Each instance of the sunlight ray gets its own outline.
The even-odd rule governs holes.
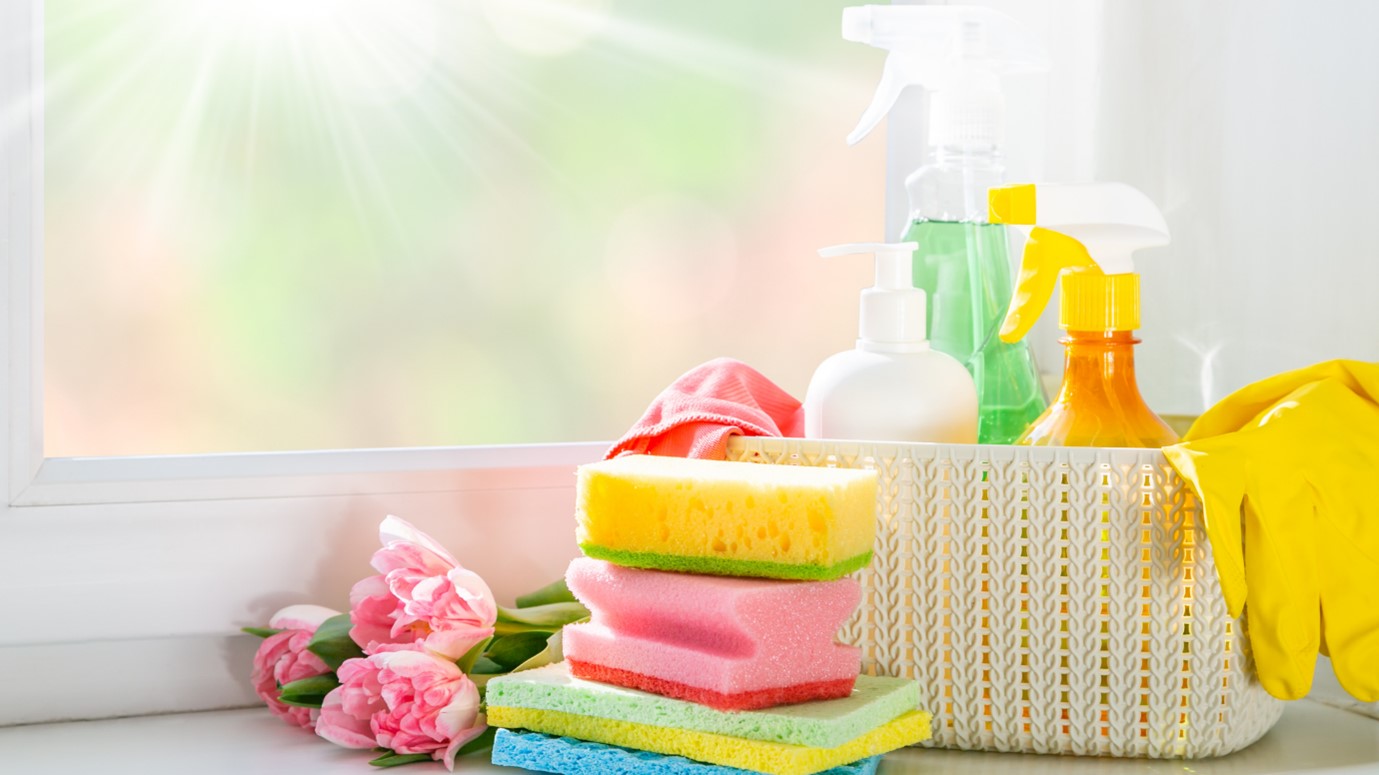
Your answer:
[[[362,213],[369,212],[369,203],[364,187],[358,177],[350,154],[339,134],[339,129],[330,112],[324,108],[322,103],[323,97],[317,89],[306,89],[302,95],[306,117],[312,129],[320,131],[329,144],[339,172],[343,177],[347,193],[357,212]],[[292,64],[297,73],[306,73],[310,70],[296,41],[291,47]]]
[[[148,207],[145,213],[145,228],[151,231],[163,226],[177,203],[192,192],[184,190],[180,184],[185,178],[183,172],[192,166],[192,159],[202,141],[202,128],[207,118],[207,108],[216,85],[217,70],[224,48],[224,41],[212,40],[202,50],[184,103],[166,136],[167,141],[149,175],[150,193]]]
[[[802,106],[830,112],[836,100],[847,100],[855,96],[859,87],[872,88],[871,83],[845,77],[833,70],[819,67],[812,62],[773,56],[760,50],[716,40],[689,32],[669,29],[664,26],[612,14],[600,20],[599,42],[611,44],[675,68],[698,73],[722,81],[762,90],[768,96],[798,100]],[[528,9],[535,15],[576,19],[589,13],[564,3],[547,0],[504,0],[505,4]],[[769,87],[773,83],[794,88],[778,90]]]
[[[155,55],[156,47],[139,47],[137,24],[117,25],[117,31],[100,39],[95,45],[85,49],[80,57],[69,61],[65,60],[57,68],[45,61],[42,99],[51,106],[67,98],[74,85],[94,72],[112,68],[118,60],[123,68],[120,83],[102,92],[102,99],[109,99],[110,95],[149,63]],[[43,35],[47,38],[72,33],[84,25],[109,21],[101,13],[115,3],[101,3],[82,7],[81,13],[66,5],[60,7],[60,12],[50,12],[45,16]],[[11,105],[0,111],[0,132],[9,127],[27,110],[20,105]],[[64,141],[66,133],[57,136],[49,129],[46,140],[49,147]],[[7,36],[25,34],[20,30],[0,31],[0,46]],[[134,49],[138,49],[139,55],[133,62],[119,61]],[[99,105],[82,106],[87,114],[99,110]]]
[[[259,146],[259,126],[265,82],[268,77],[268,54],[267,45],[261,38],[255,41],[251,57],[248,108],[246,118],[246,138],[242,158],[243,171],[247,183],[252,185],[257,171],[257,154]]]

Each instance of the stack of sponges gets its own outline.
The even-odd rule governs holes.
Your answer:
[[[870,775],[880,754],[927,739],[930,715],[917,709],[917,685],[904,679],[860,676],[860,651],[835,642],[836,633],[860,602],[859,584],[845,575],[868,564],[875,532],[876,476],[870,471],[752,464],[662,457],[628,456],[580,468],[577,505],[579,543],[586,557],[573,561],[566,576],[570,589],[591,610],[591,621],[565,628],[565,662],[494,679],[487,688],[488,723],[501,728],[495,741],[493,762],[554,773],[657,773],[685,775],[747,771],[788,775]]]

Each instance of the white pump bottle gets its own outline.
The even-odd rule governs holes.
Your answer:
[[[914,442],[977,443],[977,397],[972,377],[955,358],[930,348],[925,329],[926,294],[913,286],[911,277],[912,255],[918,246],[914,243],[884,244],[845,244],[818,251],[822,257],[875,253],[875,286],[862,291],[859,313],[859,336],[855,349],[838,353],[825,360],[813,374],[804,403],[806,438]]]

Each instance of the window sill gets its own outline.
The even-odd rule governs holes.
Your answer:
[[[83,504],[137,503],[438,492],[516,488],[568,487],[572,466],[600,459],[611,442],[583,442],[546,444],[178,455],[39,459],[32,481],[17,494],[11,505],[20,507]]]
[[[337,748],[302,730],[287,727],[262,708],[78,722],[53,723],[0,729],[0,757],[9,772],[136,772],[152,774],[195,771],[200,775],[282,772],[309,772],[324,775],[369,774],[368,753]],[[888,775],[928,772],[1038,775],[1071,772],[1194,772],[1200,775],[1247,775],[1289,772],[1325,773],[1374,772],[1379,766],[1379,721],[1308,700],[1291,703],[1275,729],[1249,749],[1223,759],[1194,761],[1186,769],[1182,761],[1117,760],[973,753],[911,749],[888,755],[884,771]],[[463,771],[481,773],[514,773],[513,769],[491,766],[479,755],[463,762]],[[413,773],[444,771],[418,765]]]

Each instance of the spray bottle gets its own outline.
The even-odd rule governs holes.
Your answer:
[[[873,100],[847,142],[854,145],[880,124],[906,86],[919,85],[930,90],[927,163],[906,178],[910,214],[903,239],[920,244],[913,260],[913,283],[929,295],[928,329],[934,348],[959,359],[974,377],[979,397],[981,443],[1011,443],[1048,403],[1028,344],[1003,342],[995,335],[1011,290],[1012,268],[1005,228],[987,222],[987,191],[1005,180],[1001,152],[1005,107],[1001,75],[1048,70],[1046,53],[1036,38],[1013,18],[988,8],[968,6],[894,6],[874,5],[844,9],[843,38],[889,50],[883,77]]]
[[[1145,404],[1137,386],[1132,348],[1139,342],[1132,333],[1140,324],[1139,275],[1134,272],[1133,251],[1168,244],[1169,232],[1161,212],[1142,192],[1120,182],[1059,185],[1017,185],[990,190],[990,219],[994,223],[1033,225],[1022,258],[1018,283],[999,335],[1004,342],[1021,341],[1050,299],[1057,280],[1063,280],[1059,326],[1065,330],[1065,370],[1062,384],[1051,406],[1033,422],[1016,443],[1030,445],[1130,447],[1159,447],[1178,442],[1177,434]]]
[[[838,353],[825,360],[813,374],[804,403],[806,438],[963,443],[975,443],[977,431],[977,397],[971,377],[954,358],[932,349],[926,339],[924,292],[912,287],[911,259],[915,243],[894,244],[846,244],[818,251],[822,257],[875,253],[875,286],[862,292],[859,310],[859,335],[855,349]]]

